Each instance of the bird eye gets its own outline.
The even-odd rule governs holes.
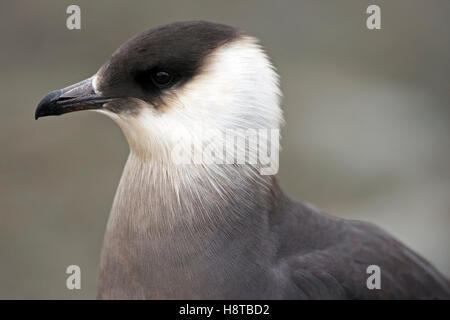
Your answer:
[[[163,87],[167,87],[172,81],[173,77],[172,76],[169,72],[165,71],[157,71],[152,74],[152,79],[155,84],[156,85],[161,88]]]

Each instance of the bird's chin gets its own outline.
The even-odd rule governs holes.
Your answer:
[[[125,97],[123,98],[118,98],[104,104],[102,109],[95,110],[107,114],[113,113],[116,116],[121,116],[125,117],[130,116],[138,116],[141,112],[141,111],[145,109],[150,109],[154,107],[148,105],[147,102],[137,98],[131,97]]]

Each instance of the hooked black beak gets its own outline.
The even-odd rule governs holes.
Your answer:
[[[102,97],[96,94],[92,85],[92,78],[90,78],[77,83],[63,89],[53,91],[47,94],[39,103],[35,112],[35,119],[42,117],[59,115],[71,112],[85,110],[101,109],[105,103],[112,101],[114,98]]]

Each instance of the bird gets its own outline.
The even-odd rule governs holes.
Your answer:
[[[339,218],[296,200],[281,189],[276,172],[262,173],[267,166],[261,162],[207,161],[207,157],[179,163],[174,160],[174,150],[184,150],[187,155],[194,145],[208,145],[216,150],[220,161],[227,131],[272,130],[275,144],[279,138],[278,131],[284,122],[281,106],[281,92],[278,73],[259,40],[241,29],[219,23],[204,21],[184,21],[155,27],[138,34],[120,46],[92,77],[65,88],[48,93],[39,103],[35,112],[35,119],[85,110],[92,110],[108,116],[121,128],[129,146],[129,153],[109,215],[100,256],[97,299],[406,299],[450,299],[449,279],[423,258],[382,229],[370,223]],[[256,146],[249,143],[237,147],[242,152],[259,151],[269,139],[261,138],[262,143]],[[379,269],[379,284],[370,287],[371,265]]]

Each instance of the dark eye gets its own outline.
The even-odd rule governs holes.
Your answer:
[[[152,75],[152,79],[155,84],[156,85],[161,88],[166,87],[171,84],[173,77],[170,72],[159,70],[161,71],[155,71]]]

